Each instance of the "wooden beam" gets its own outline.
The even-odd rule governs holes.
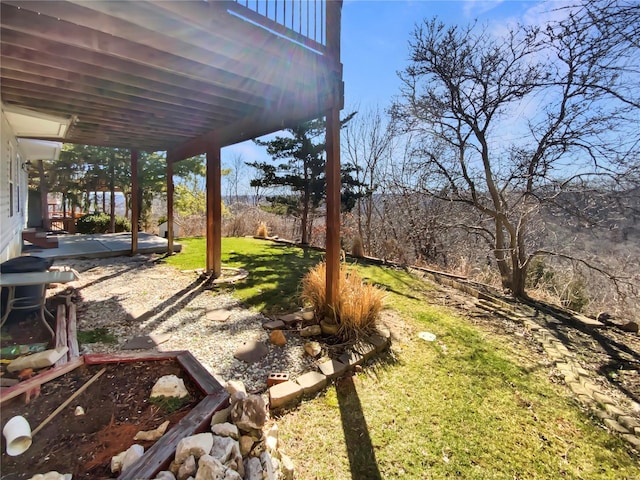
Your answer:
[[[3,83],[2,88],[4,92],[14,92],[18,95],[22,90],[25,94],[46,100],[49,95],[53,99],[65,101],[75,99],[81,105],[89,105],[94,108],[100,105],[130,112],[131,114],[142,113],[162,119],[162,125],[168,119],[175,118],[176,110],[180,110],[180,115],[185,123],[198,122],[203,126],[210,124],[213,119],[217,119],[229,121],[237,118],[239,114],[229,114],[224,111],[218,111],[212,106],[207,107],[203,105],[200,109],[192,108],[192,104],[186,100],[179,106],[146,99],[140,96],[120,94],[111,90],[93,87],[83,82],[60,80],[45,76],[16,73],[7,69],[2,70]]]
[[[138,234],[140,210],[139,200],[138,161],[138,150],[132,148],[131,153],[131,213],[132,217],[131,221],[132,231],[131,240],[132,238],[131,249],[131,255],[136,255],[138,248]]]
[[[328,108],[333,107],[333,101],[330,91],[327,89],[319,92],[315,98],[308,98],[303,102],[296,102],[292,104],[284,102],[279,109],[266,110],[243,118],[236,122],[228,124],[185,142],[172,150],[176,159],[190,158],[204,153],[209,142],[215,137],[221,147],[227,146],[287,128],[296,126],[305,121],[323,116]]]
[[[80,83],[102,90],[106,89],[124,95],[164,103],[176,107],[189,107],[197,110],[208,111],[215,107],[218,111],[226,113],[231,117],[246,111],[246,105],[235,102],[228,102],[207,92],[201,91],[197,97],[193,97],[193,91],[180,86],[143,79],[126,72],[120,72],[100,66],[87,65],[74,59],[55,57],[38,51],[35,55],[32,50],[20,47],[8,46],[5,43],[2,47],[3,63],[2,61],[3,77],[21,79],[30,75],[74,83]],[[35,57],[31,60],[24,59],[22,55]]]
[[[185,89],[218,98],[218,102],[234,109],[243,109],[248,105],[261,106],[264,100],[255,93],[238,100],[232,100],[222,95],[218,85],[210,83],[209,79],[193,79],[184,77],[178,72],[155,68],[151,65],[141,65],[125,58],[113,57],[107,57],[99,52],[90,51],[77,47],[37,37],[18,31],[2,29],[2,57],[20,58],[46,66],[50,64],[49,58],[54,57],[58,59],[58,63],[63,62],[57,67],[74,71],[79,67],[78,62],[86,66],[79,69],[79,73],[96,68],[94,75],[120,81],[124,83],[132,82],[133,86],[144,87],[147,82],[161,92],[163,88],[179,94],[179,89]],[[45,61],[41,58],[46,54]]]
[[[206,187],[207,191],[206,196],[207,207],[206,211],[207,221],[207,240],[206,271],[217,278],[221,273],[221,204],[222,200],[221,195],[221,148],[218,142],[214,138],[209,141],[206,146]]]
[[[249,71],[237,62],[237,58],[248,58],[252,64],[261,56],[268,55],[272,66],[279,70],[279,66],[290,66],[292,56],[299,63],[310,61],[322,62],[324,57],[298,44],[308,39],[302,35],[294,42],[285,39],[266,30],[274,24],[278,30],[280,25],[263,16],[243,7],[235,8],[235,2],[120,2],[88,2],[80,0],[73,2],[95,12],[78,12],[72,19],[68,14],[70,8],[65,8],[64,13],[65,18],[118,37],[180,55],[195,60],[214,53],[220,63],[226,65],[225,69],[241,76],[256,79],[262,78],[270,84],[271,73],[257,70]],[[304,82],[304,78],[299,75],[290,75],[289,82]],[[322,52],[325,46],[311,41],[309,47]],[[232,10],[250,20],[250,22],[230,14],[227,10]],[[266,28],[259,27],[250,23],[263,24]],[[138,28],[131,28],[132,23],[137,24]],[[35,7],[38,11],[42,13],[43,8]],[[46,2],[49,9],[52,2]],[[51,14],[56,15],[55,9]]]
[[[84,357],[78,357],[60,366],[57,366],[42,372],[18,384],[6,389],[2,389],[0,392],[0,404],[1,404],[19,395],[37,387],[49,381],[59,377],[83,365],[84,365]]]
[[[174,184],[173,180],[174,170],[173,160],[169,151],[167,154],[167,237],[168,243],[167,252],[169,255],[173,254],[174,242],[174,199]]]
[[[280,90],[274,83],[270,84],[256,78],[253,70],[244,68],[243,62],[232,59],[222,69],[219,62],[220,53],[208,52],[195,46],[166,39],[151,32],[145,32],[143,27],[132,25],[125,26],[126,33],[118,29],[116,19],[89,26],[97,15],[91,15],[90,10],[74,11],[71,5],[45,1],[20,3],[19,9],[4,2],[0,5],[1,22],[4,28],[15,30],[62,43],[101,52],[105,55],[105,61],[112,56],[124,58],[143,65],[151,65],[160,69],[178,72],[186,77],[208,81],[223,88],[236,84],[236,89],[227,88],[229,98],[241,100],[243,92],[249,93],[261,91],[268,95],[273,94]],[[108,31],[103,32],[100,27]]]

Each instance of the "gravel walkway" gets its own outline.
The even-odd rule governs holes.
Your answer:
[[[204,288],[196,272],[184,272],[171,267],[154,263],[156,256],[138,255],[133,257],[117,257],[98,259],[67,260],[56,262],[55,266],[74,268],[80,275],[80,279],[72,284],[78,295],[77,308],[78,330],[89,330],[104,327],[118,339],[116,344],[103,343],[85,344],[83,353],[110,353],[121,351],[126,343],[136,336],[170,334],[170,338],[156,347],[158,351],[188,350],[215,376],[222,382],[233,379],[242,380],[250,392],[266,390],[266,378],[270,372],[287,372],[294,378],[312,368],[314,360],[304,353],[304,341],[295,331],[285,332],[287,343],[283,348],[271,345],[262,324],[270,319],[257,312],[245,308],[233,296]],[[234,352],[244,344],[254,340],[262,341],[268,350],[268,354],[257,362],[249,364],[234,358]],[[230,317],[222,321],[215,317],[226,316]]]

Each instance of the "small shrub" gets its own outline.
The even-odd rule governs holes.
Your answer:
[[[125,232],[130,232],[131,230],[131,224],[129,220],[125,217],[117,216],[115,218],[115,231],[116,233]]]
[[[257,237],[266,238],[268,235],[268,229],[265,223],[261,222],[258,227],[256,234]]]
[[[362,258],[366,255],[365,254],[362,238],[358,235],[354,237],[352,244],[351,251],[351,255],[356,258]]]
[[[83,234],[95,234],[108,233],[110,226],[110,215],[103,213],[85,215],[77,220],[76,227],[76,232]],[[128,219],[120,216],[115,216],[115,231],[118,232],[131,231],[131,225]]]
[[[589,304],[589,299],[585,283],[580,277],[571,281],[567,284],[565,289],[561,292],[561,300],[562,306],[571,310],[578,312],[583,312]]]
[[[317,316],[322,317],[334,313],[339,327],[337,336],[346,341],[352,340],[372,330],[379,315],[384,306],[384,291],[372,285],[365,283],[356,270],[341,264],[339,278],[340,283],[339,296],[335,309],[332,313],[326,301],[326,265],[324,262],[311,269],[303,279],[302,283],[303,287],[302,296],[304,301],[312,305]]]

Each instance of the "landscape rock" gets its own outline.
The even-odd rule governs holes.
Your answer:
[[[172,472],[168,471],[161,471],[156,475],[155,480],[176,480],[176,478]]]
[[[604,311],[599,313],[598,314],[596,318],[600,322],[605,324],[610,323],[609,320],[611,319],[611,315],[607,312]]]
[[[224,480],[243,480],[243,477],[238,473],[234,470],[230,469],[226,469]]]
[[[174,459],[170,464],[168,468],[169,471],[175,476],[177,476],[180,468],[181,464],[177,463]]]
[[[246,393],[246,388],[243,382],[238,380],[229,380],[226,384],[226,389],[231,396],[238,392],[242,392],[246,397],[247,391]]]
[[[244,480],[263,480],[263,472],[261,463],[259,458],[254,457],[245,460],[245,472]]]
[[[224,437],[214,436],[214,442],[211,451],[210,456],[214,458],[226,467],[237,471],[242,477],[244,474],[244,467],[240,450],[239,443],[235,440],[229,437]]]
[[[302,387],[298,384],[292,381],[288,381],[275,385],[269,388],[270,402],[271,409],[280,407],[299,398],[303,392]]]
[[[254,444],[249,454],[249,457],[254,457],[259,458],[262,453],[266,451],[265,441],[260,441],[255,443]]]
[[[267,416],[267,411],[265,403],[262,397],[258,395],[250,395],[245,398],[235,403],[231,411],[231,420],[240,430],[245,431],[253,429],[261,429],[265,424]]]
[[[274,424],[267,432],[265,436],[265,442],[266,450],[272,455],[276,455],[278,448],[278,429],[277,424]]]
[[[239,391],[231,395],[231,396],[229,400],[231,408],[230,413],[233,408],[233,406],[240,401],[242,401],[247,397],[246,393]]]
[[[282,330],[272,330],[269,337],[271,343],[277,346],[283,346],[287,343],[286,338]]]
[[[619,326],[619,329],[625,331],[625,332],[638,333],[639,329],[639,327],[638,323],[631,321]]]
[[[305,337],[317,336],[322,334],[322,330],[320,325],[311,325],[306,327],[305,327],[300,330],[300,336]]]
[[[223,464],[213,457],[207,454],[200,457],[198,464],[198,470],[194,480],[224,480],[226,476],[226,468]]]
[[[211,421],[211,426],[222,423],[226,423],[228,420],[230,415],[231,407],[232,406],[230,406],[223,409],[216,411],[213,415]]]
[[[312,357],[317,357],[321,354],[322,350],[322,348],[319,342],[311,341],[313,342],[308,342],[304,345],[304,349],[306,353]]]
[[[279,320],[283,321],[287,325],[295,323],[302,320],[302,315],[299,313],[293,313],[284,315],[278,317]]]
[[[186,437],[179,441],[176,449],[175,462],[179,464],[183,463],[191,454],[197,459],[204,455],[209,454],[213,446],[213,433],[201,433],[188,437]]]
[[[75,416],[81,416],[85,415],[85,411],[82,406],[76,406],[74,413]]]
[[[319,363],[318,367],[325,376],[329,378],[335,378],[343,374],[346,370],[347,366],[341,362],[334,359],[330,359],[320,364]]]
[[[282,472],[282,476],[283,480],[293,480],[295,472],[295,465],[291,459],[284,453],[280,452],[280,471]]]
[[[28,480],[72,480],[72,474],[62,474],[56,471],[51,471],[44,474],[37,474],[32,477]]]
[[[190,477],[195,475],[197,471],[196,459],[192,454],[185,459],[184,463],[179,467],[177,475],[177,480],[186,480]]]
[[[122,469],[122,465],[126,451],[124,451],[112,457],[110,466],[112,474],[113,473],[119,473]]]
[[[281,329],[285,327],[285,323],[283,321],[279,320],[273,320],[275,321],[271,321],[263,323],[262,326],[265,330],[272,330]]]
[[[240,437],[239,442],[241,455],[244,457],[248,455],[252,448],[254,443],[254,439],[250,436],[246,435],[244,435]]]
[[[238,439],[239,434],[237,426],[231,423],[222,423],[211,426],[212,434],[223,437],[230,437],[236,440]]]
[[[234,356],[236,358],[247,363],[254,363],[258,361],[264,357],[270,352],[263,342],[257,339],[246,342],[235,351]]]
[[[155,429],[146,431],[139,431],[134,437],[134,441],[155,441],[162,437],[166,431],[170,423],[171,422],[167,420]]]
[[[302,375],[296,379],[296,383],[298,383],[302,388],[304,393],[307,394],[315,393],[325,387],[327,383],[327,378],[322,372],[311,371]]]
[[[165,397],[171,397],[182,398],[189,395],[184,383],[184,380],[174,375],[165,375],[157,380],[153,388],[150,396],[151,398],[164,396]]]
[[[259,456],[260,461],[263,471],[263,480],[275,480],[276,476],[272,458],[270,454],[266,451]]]
[[[144,447],[138,444],[134,444],[126,450],[124,457],[123,456],[121,471],[124,472],[129,468],[143,456],[144,452]]]

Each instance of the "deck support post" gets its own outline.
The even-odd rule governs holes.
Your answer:
[[[328,309],[327,314],[334,316],[339,298],[340,258],[340,212],[341,200],[340,135],[340,120],[339,116],[343,101],[342,72],[340,59],[341,15],[342,1],[326,1],[327,50],[331,59],[335,64],[333,92],[333,106],[325,112],[326,128],[326,205],[326,298]]]
[[[167,182],[166,186],[167,190],[167,238],[168,242],[167,251],[169,255],[173,254],[174,244],[174,185],[173,179],[174,169],[174,159],[172,154],[168,152],[167,155]]]
[[[140,215],[139,194],[138,163],[138,150],[132,148],[130,161],[131,163],[131,225],[132,230],[131,235],[131,255],[136,255],[138,248],[138,241],[139,219]]]
[[[115,233],[116,230],[115,225],[115,215],[116,217],[115,208],[115,158],[111,158],[109,169],[109,180],[110,202],[110,224],[109,233]],[[73,219],[73,223],[75,227],[75,215],[72,215]]]
[[[222,203],[221,188],[221,148],[218,141],[214,139],[207,142],[206,149],[206,216],[207,220],[206,231],[207,240],[206,245],[206,272],[216,278],[220,276],[221,272],[221,207]]]

